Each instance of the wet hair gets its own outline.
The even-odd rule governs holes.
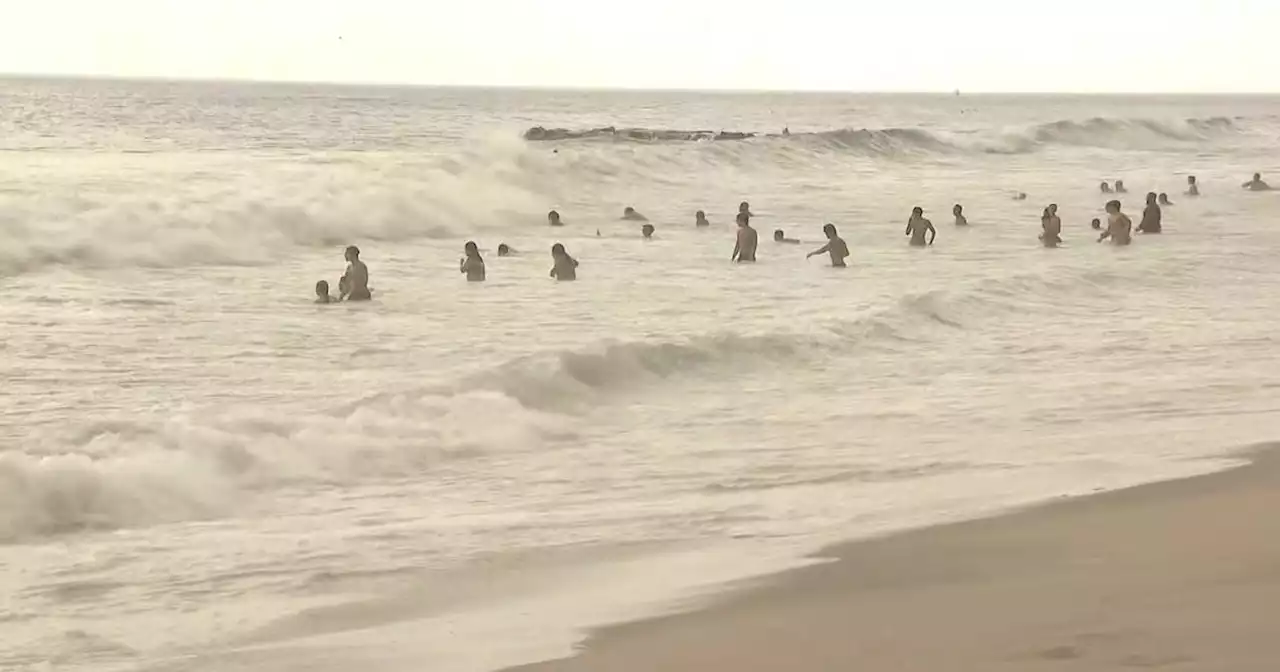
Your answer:
[[[739,212],[749,211],[749,202],[743,200],[739,205]]]
[[[1096,230],[1101,230],[1101,222],[1099,218],[1093,218],[1091,222],[1091,227]]]
[[[497,248],[497,251],[500,256],[507,254],[510,250],[509,246],[505,243],[500,243]]]
[[[474,241],[469,241],[465,243],[464,248],[465,253],[470,257],[478,257],[480,256],[477,245]]]
[[[958,213],[963,211],[963,206],[960,204],[955,204],[953,207],[953,212]]]
[[[912,215],[923,215],[923,210],[921,207],[917,206],[915,207],[914,207],[912,211]]]
[[[316,283],[315,287],[315,291],[317,295],[323,295],[327,296],[329,292],[330,288],[326,280],[321,280]]]
[[[834,237],[838,235],[836,227],[832,223],[828,223],[823,226],[823,232],[829,237]]]
[[[704,211],[702,210],[698,210],[695,214],[695,218],[700,219],[705,219],[706,215]]]
[[[560,219],[560,214],[555,210],[550,210],[547,216],[549,220],[554,219]]]
[[[742,225],[749,224],[750,217],[747,212],[739,212],[736,218],[737,224]]]
[[[1162,192],[1158,194],[1158,200],[1163,201],[1168,201],[1168,194],[1164,192]]]
[[[1121,208],[1121,202],[1118,200],[1112,200],[1107,202],[1105,207],[1108,211],[1112,211],[1119,212]]]
[[[345,250],[345,255],[352,255],[359,258],[360,252],[358,247],[354,245],[350,245]]]
[[[552,245],[551,251],[553,256],[563,255],[567,254],[564,246],[560,243],[556,243]]]
[[[651,224],[644,224],[642,227],[642,234],[646,237],[650,236],[655,232],[655,227]]]
[[[1147,203],[1150,203],[1158,201],[1158,195],[1154,192],[1149,192],[1146,196]]]
[[[776,229],[773,234],[774,240],[783,240],[785,237],[785,232],[781,229]]]

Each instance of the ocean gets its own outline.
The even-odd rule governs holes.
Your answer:
[[[1224,468],[1245,445],[1276,438],[1280,424],[1280,194],[1242,191],[1252,172],[1280,173],[1280,98],[576,92],[249,84],[12,79],[0,81],[0,370],[0,670],[481,672],[567,654],[590,628],[695,605],[731,586],[816,560],[810,554],[833,542],[983,515],[1037,502]],[[1126,213],[1138,221],[1146,191],[1168,192],[1163,231],[1124,248],[1096,244],[1090,219],[1104,216],[1100,181],[1124,179]],[[314,282],[337,284],[346,244],[358,245],[370,270],[373,302],[315,306]],[[761,238],[758,264],[731,265],[735,209],[749,200]],[[830,221],[850,245],[849,269],[831,269],[825,255],[806,260]],[[913,205],[923,207],[940,233],[932,248],[909,249],[902,232]],[[487,257],[488,282],[467,283],[456,265],[468,239]],[[582,262],[576,284],[548,278],[555,241]],[[1039,246],[1040,211],[1059,203],[1064,247]],[[618,216],[629,205],[657,227],[651,242]],[[1187,175],[1197,175],[1203,196],[1183,197]],[[963,203],[970,227],[954,227],[950,209]],[[774,244],[779,227],[803,244]],[[554,207],[567,226],[545,225]],[[713,225],[692,226],[700,208]],[[499,242],[520,254],[497,258]]]

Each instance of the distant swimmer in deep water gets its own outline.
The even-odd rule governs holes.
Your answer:
[[[1141,221],[1137,229],[1138,233],[1151,234],[1157,234],[1162,232],[1162,211],[1158,203],[1158,195],[1153,192],[1147,194],[1146,199],[1146,203]]]
[[[556,227],[563,226],[560,214],[555,210],[550,210],[547,216],[548,222],[550,226]]]
[[[500,243],[497,248],[497,255],[500,257],[512,256],[518,254],[518,251],[510,247],[505,243]]]
[[[344,256],[348,264],[347,268],[339,283],[340,293],[340,299],[352,301],[363,301],[371,299],[371,293],[368,287],[368,268],[359,258],[360,252],[356,246],[347,246]]]
[[[1255,173],[1250,181],[1246,182],[1242,185],[1242,188],[1254,191],[1268,191],[1272,188],[1264,181],[1263,181],[1260,173]]]
[[[651,224],[644,224],[641,229],[642,237],[647,240],[651,240],[655,231],[655,227]]]
[[[1108,214],[1108,225],[1097,241],[1102,242],[1110,238],[1113,245],[1122,246],[1129,245],[1131,241],[1132,222],[1129,217],[1121,211],[1121,201],[1113,200],[1106,203],[1106,210]]]
[[[315,287],[315,291],[317,298],[315,303],[320,304],[326,304],[338,302],[337,298],[330,295],[330,287],[327,281],[321,280],[316,283]]]
[[[1113,193],[1112,188],[1108,182],[1104,181],[1100,185],[1100,192],[1104,194],[1109,194]]]
[[[1051,208],[1045,208],[1042,214],[1042,232],[1039,237],[1044,247],[1051,248],[1057,248],[1061,243],[1061,221],[1054,213]]]
[[[1170,206],[1174,204],[1169,200],[1168,194],[1164,192],[1158,193],[1158,204],[1162,206]]]
[[[773,233],[773,239],[776,243],[791,244],[800,244],[801,240],[786,237],[784,230],[780,229],[776,229]]]
[[[961,227],[969,225],[967,219],[963,213],[963,206],[957,203],[953,208],[953,214],[955,218],[955,226]]]
[[[695,227],[706,227],[710,226],[710,222],[707,219],[705,212],[701,210],[697,210],[695,214]]]
[[[1024,192],[1018,192],[1013,195],[1013,200],[1018,201],[1025,201],[1027,198],[1027,194]]]
[[[758,243],[758,235],[755,229],[750,226],[750,215],[748,209],[742,209],[738,214],[736,218],[738,229],[731,260],[740,263],[756,261],[756,254]],[[744,201],[743,206],[747,205]]]
[[[1128,193],[1123,181],[1124,180],[1116,180],[1115,183],[1114,192],[1117,194],[1121,194]]]
[[[842,268],[846,266],[844,259],[850,255],[846,243],[838,235],[836,227],[832,224],[828,223],[823,228],[824,235],[826,235],[828,242],[818,249],[811,252],[806,255],[806,259],[825,253],[829,253],[832,266]]]
[[[469,282],[478,282],[486,280],[485,264],[474,241],[468,241],[464,247],[464,252],[465,256],[460,262],[459,266],[460,272],[466,275]]]
[[[911,237],[910,245],[916,247],[921,247],[926,246],[926,233],[929,234],[927,245],[932,245],[936,236],[936,230],[930,221],[923,216],[923,209],[920,207],[915,207],[905,229],[904,235]]]
[[[1099,218],[1093,218],[1090,223],[1092,230],[1101,230],[1101,222]]]
[[[634,209],[633,207],[627,206],[624,210],[622,217],[623,220],[628,221],[648,221],[645,216]]]
[[[1198,187],[1196,176],[1192,175],[1187,177],[1188,187],[1186,194],[1187,196],[1194,197],[1199,196],[1200,194]]]
[[[576,270],[579,264],[577,260],[568,255],[563,245],[559,243],[555,243],[551,248],[551,252],[553,259],[553,266],[550,272],[550,277],[554,278],[559,281],[571,281],[576,280]]]
[[[781,134],[783,136],[790,136],[791,134],[789,127],[784,127]]]

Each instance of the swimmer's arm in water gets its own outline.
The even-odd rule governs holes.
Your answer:
[[[549,277],[554,278],[558,277],[557,276],[557,270],[556,266],[553,265],[552,269],[550,270]]]
[[[928,242],[929,246],[933,244],[936,237],[937,233],[936,229],[932,225],[931,221],[926,219],[924,223],[927,228],[927,231],[931,234]]]
[[[346,269],[338,284],[339,286],[339,300],[345,300],[351,292],[352,284],[350,280],[350,276],[352,272],[352,267],[349,263]]]
[[[815,256],[829,252],[830,248],[830,243],[824,245],[820,248],[811,252],[806,255],[806,259],[811,258]]]

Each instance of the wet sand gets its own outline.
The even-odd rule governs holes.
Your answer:
[[[519,668],[523,672],[700,672],[809,671],[928,672],[1168,670],[1274,672],[1280,665],[1280,453],[1272,446],[1255,453],[1250,465],[1222,473],[1063,501],[1001,517],[936,527],[842,546],[829,552],[840,561],[784,574],[699,611],[605,629],[589,640],[578,657]]]

